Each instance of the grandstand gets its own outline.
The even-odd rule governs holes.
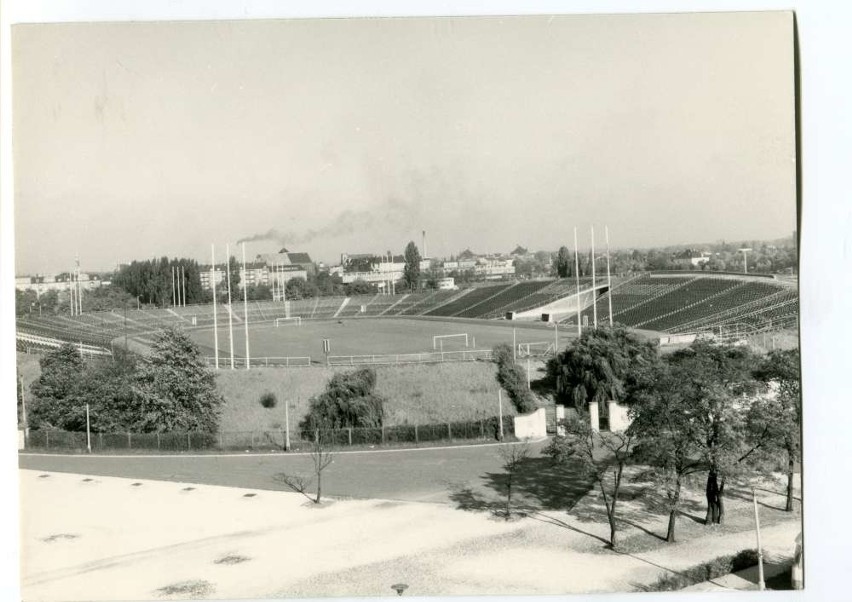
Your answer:
[[[779,328],[794,322],[798,313],[798,292],[794,283],[767,278],[695,272],[671,273],[641,274],[616,284],[597,299],[598,323],[608,322],[611,301],[614,321],[630,327],[670,333],[699,332],[734,324],[753,329]],[[363,317],[416,316],[501,319],[505,313],[532,311],[576,293],[576,281],[569,279],[541,280],[489,284],[461,290],[419,292],[394,295],[373,294],[348,297],[322,297],[284,301],[251,301],[247,305],[249,323],[274,323],[275,319],[298,316],[305,320],[355,319]],[[54,315],[20,317],[17,322],[18,332],[34,336],[106,348],[113,339],[126,336],[142,341],[164,326],[179,325],[186,329],[212,328],[214,322],[212,304],[167,308],[146,308],[94,312],[76,316]],[[235,326],[242,325],[246,317],[246,306],[237,301],[230,316],[228,305],[216,304],[216,319],[221,328],[226,326],[231,316]],[[582,311],[583,319],[592,322],[592,306]],[[581,288],[587,291],[590,279],[581,279]],[[577,318],[569,315],[562,323],[573,324]]]
[[[788,283],[765,278],[684,272],[676,275],[645,274],[614,286],[612,291],[601,296],[597,301],[598,323],[609,321],[610,294],[614,321],[631,327],[670,333],[697,331],[711,327],[734,323],[749,324],[757,328],[772,328],[787,323],[798,314],[798,290]],[[585,320],[592,321],[593,307],[588,307],[582,313]],[[576,325],[576,319],[569,319],[565,321]]]

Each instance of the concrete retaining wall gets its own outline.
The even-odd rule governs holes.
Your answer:
[[[515,436],[519,439],[529,439],[546,437],[546,414],[544,408],[540,408],[533,413],[514,417],[514,424]]]

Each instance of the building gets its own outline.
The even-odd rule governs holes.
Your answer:
[[[445,277],[437,280],[437,288],[440,290],[457,290],[458,288],[455,284],[453,277]]]
[[[341,254],[340,271],[344,283],[349,284],[359,280],[377,285],[379,289],[384,290],[386,286],[392,287],[394,283],[398,282],[404,278],[405,259],[403,255]],[[421,259],[419,266],[422,274],[431,268],[431,259]]]
[[[712,254],[704,250],[703,252],[692,249],[687,249],[674,255],[672,262],[678,267],[685,269],[689,269],[697,267],[709,262]]]
[[[26,276],[16,277],[15,282],[15,288],[20,291],[33,290],[39,295],[52,290],[60,292],[69,290],[70,286],[70,277],[68,272],[60,274],[53,274],[49,275],[41,274],[33,276]],[[84,290],[91,290],[101,286],[106,283],[97,275],[80,272],[79,277],[79,281],[80,287]]]
[[[316,271],[316,267],[308,253],[298,252],[289,252],[286,248],[282,248],[278,253],[256,255],[256,262],[264,264],[273,271],[283,271],[289,274],[293,272],[305,272],[300,276],[306,279],[308,275],[315,275]],[[299,277],[292,273],[289,277]]]

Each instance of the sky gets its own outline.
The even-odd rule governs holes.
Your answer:
[[[314,259],[336,264],[341,253],[401,251],[410,239],[421,245],[421,231],[426,230],[428,256],[446,256],[469,247],[477,252],[509,252],[518,244],[536,250],[573,244],[573,227],[580,228],[580,247],[588,247],[590,224],[601,242],[606,224],[614,247],[644,247],[697,242],[773,239],[790,235],[796,227],[792,19],[788,12],[723,14],[299,20],[21,25],[13,26],[13,140],[16,272],[30,274],[68,270],[78,255],[83,269],[108,270],[125,261],[168,255],[209,261],[213,242],[221,260],[226,244],[248,239],[248,257],[280,248],[309,252]]]

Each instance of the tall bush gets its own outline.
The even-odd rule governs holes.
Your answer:
[[[518,413],[525,414],[537,410],[537,404],[534,396],[527,386],[526,377],[523,370],[516,363],[511,345],[505,344],[498,344],[493,349],[492,356],[497,366],[497,379],[501,387],[506,390]]]
[[[335,374],[329,381],[324,392],[310,399],[310,410],[300,426],[306,429],[318,429],[360,427],[376,428],[383,426],[385,398],[375,393],[376,373],[372,368],[363,368],[352,372]]]

